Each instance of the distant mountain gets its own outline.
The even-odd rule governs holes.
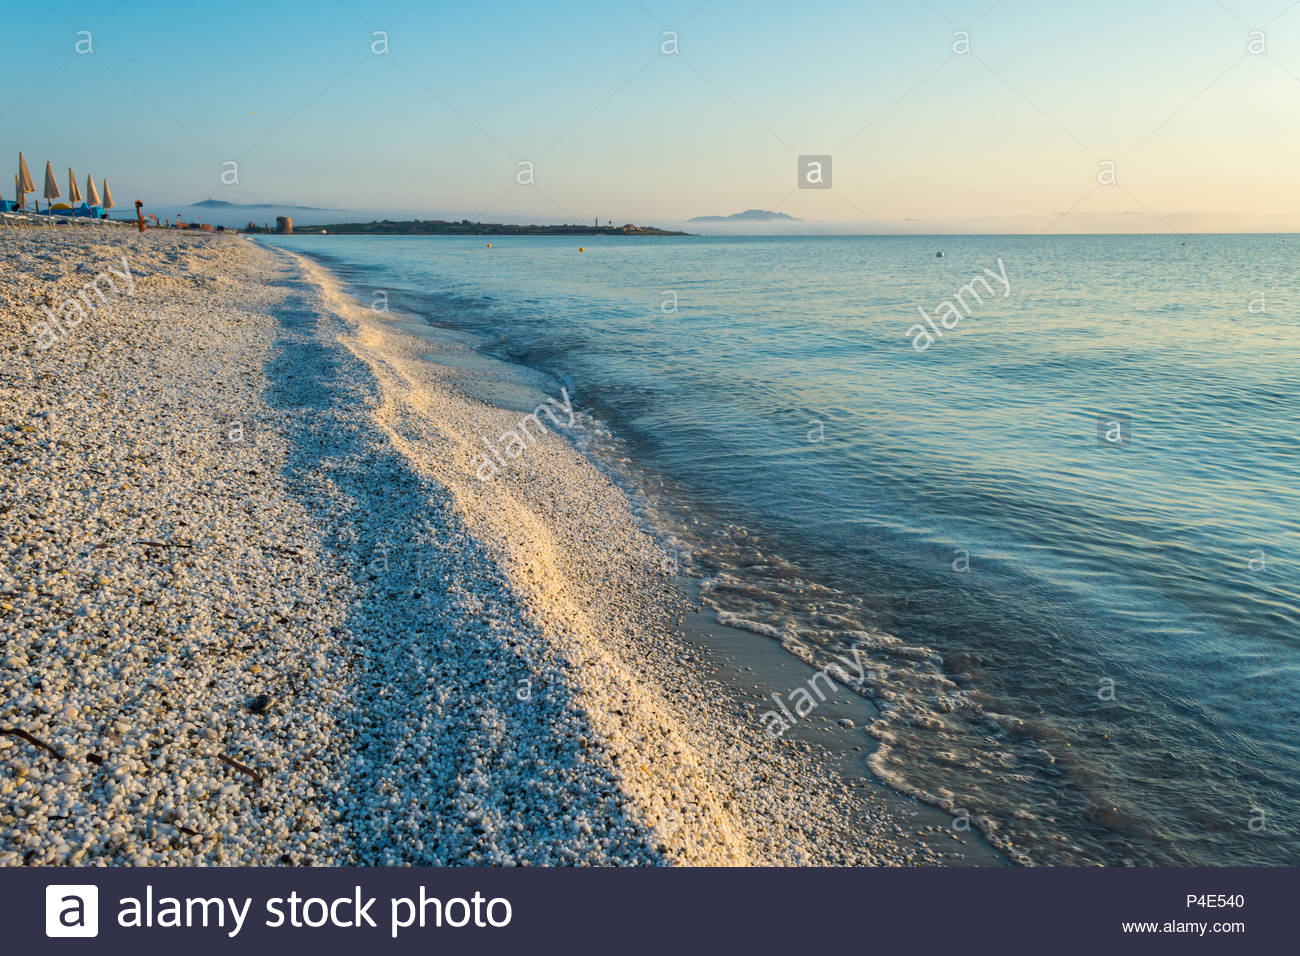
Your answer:
[[[254,204],[244,204],[212,199],[208,199],[194,204],[185,208],[216,209],[234,210],[239,209],[277,209],[311,211],[333,211],[326,208],[318,207],[312,207],[289,204],[260,203]]]
[[[692,218],[688,222],[755,222],[782,221],[797,222],[802,220],[784,213],[758,209],[750,209],[727,216],[703,216]]]

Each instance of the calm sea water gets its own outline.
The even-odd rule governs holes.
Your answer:
[[[408,238],[294,237],[274,241],[322,258],[365,297],[384,289],[392,308],[471,335],[479,351],[540,372],[535,389],[566,387],[591,418],[575,440],[631,488],[651,525],[678,551],[722,621],[770,635],[804,658],[824,662],[856,645],[869,664],[863,691],[882,705],[872,770],[894,787],[968,817],[1014,859],[1043,864],[1300,864],[1300,299],[1293,288],[1300,240],[1274,236],[1131,237],[637,238]],[[957,325],[919,353],[908,330],[986,268],[1010,282],[991,279]],[[1099,441],[1099,421],[1125,420],[1120,444]]]

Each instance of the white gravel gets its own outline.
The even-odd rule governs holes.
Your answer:
[[[0,719],[0,753],[0,864],[763,864],[884,862],[889,856],[846,828],[858,800],[805,754],[767,742],[757,721],[723,704],[724,694],[697,675],[674,635],[680,604],[667,558],[636,525],[623,494],[560,438],[549,433],[491,483],[474,478],[480,436],[509,429],[520,415],[463,397],[429,356],[436,347],[357,305],[330,275],[302,259],[233,236],[45,228],[0,234],[0,399],[4,463],[0,493]],[[46,350],[31,329],[77,290],[125,255],[132,277]]]

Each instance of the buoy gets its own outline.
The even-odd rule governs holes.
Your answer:
[[[940,251],[936,253],[936,257],[940,258],[944,257],[944,252]]]
[[[585,252],[585,247],[580,247],[579,250],[581,252]]]
[[[488,243],[485,245],[489,248],[493,247],[491,243]]]

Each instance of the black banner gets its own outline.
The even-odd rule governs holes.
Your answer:
[[[785,953],[843,945],[859,953],[886,946],[926,954],[947,946],[1008,953],[1270,953],[1295,952],[1296,869],[1039,869],[777,870],[281,869],[8,869],[0,870],[0,924],[6,953],[270,953],[286,946],[322,953],[368,951],[511,953],[530,951],[577,953]]]

